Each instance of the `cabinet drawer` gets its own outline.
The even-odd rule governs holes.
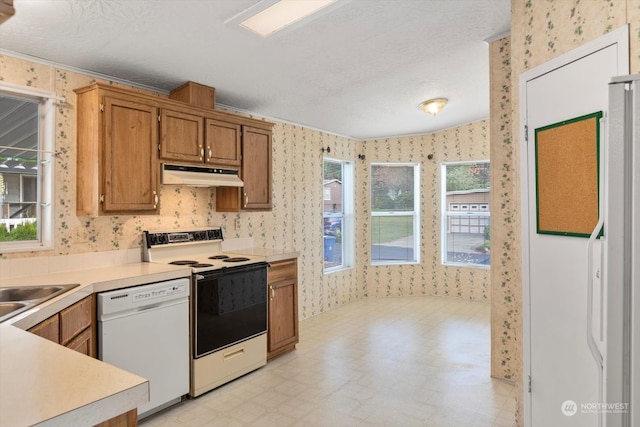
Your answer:
[[[94,313],[94,300],[92,295],[65,309],[60,312],[60,343],[65,345],[73,338],[85,329],[93,325]]]
[[[271,263],[271,266],[268,271],[268,283],[275,283],[284,280],[291,279],[295,280],[297,276],[297,259],[288,260]]]
[[[36,335],[54,342],[59,344],[59,318],[57,314],[56,314],[29,329],[29,333],[30,332]]]

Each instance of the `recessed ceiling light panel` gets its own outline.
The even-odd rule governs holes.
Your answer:
[[[336,2],[338,0],[280,0],[269,7],[241,22],[240,25],[264,37],[271,35],[307,17]]]

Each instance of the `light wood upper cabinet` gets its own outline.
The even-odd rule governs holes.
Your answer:
[[[204,146],[204,119],[202,115],[166,109],[162,109],[161,112],[160,124],[161,128],[160,155],[161,159],[203,163],[205,153]]]
[[[216,211],[222,211],[237,212],[241,210],[272,210],[272,134],[271,130],[247,126],[242,126],[242,156],[241,177],[244,184],[244,188],[217,187],[216,192]]]
[[[205,148],[206,162],[215,165],[241,166],[241,125],[207,118],[205,122]]]
[[[144,99],[125,92],[115,91],[98,83],[86,88],[78,89],[78,116],[77,197],[77,215],[128,214],[153,214],[158,212],[159,171],[156,151],[158,144],[158,108]]]
[[[161,114],[161,130],[160,157],[164,160],[169,160],[200,165],[229,166],[239,167],[241,162],[241,139],[241,125],[205,117],[197,112],[191,113],[162,109]]]
[[[75,90],[78,102],[77,151],[77,215],[159,214],[160,161],[186,165],[238,168],[245,187],[217,187],[216,192],[216,211],[267,210],[272,209],[271,140],[273,123],[193,105],[154,94],[99,83]]]
[[[244,209],[272,209],[271,176],[272,178],[271,163],[272,150],[271,131],[245,126],[243,127],[242,150],[242,179],[244,183]]]

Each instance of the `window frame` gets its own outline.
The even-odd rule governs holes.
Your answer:
[[[38,147],[34,150],[37,152],[38,164],[36,194],[36,211],[37,233],[36,240],[31,240],[4,242],[0,242],[0,253],[9,253],[33,251],[41,251],[54,249],[54,205],[55,149],[55,105],[57,101],[66,101],[53,92],[29,87],[25,87],[4,82],[0,82],[0,95],[35,101],[38,105]],[[20,149],[23,151],[31,149]]]
[[[354,165],[352,161],[338,159],[327,157],[323,157],[322,168],[323,199],[322,220],[323,250],[323,274],[328,274],[352,268],[354,264],[354,208],[355,204],[354,199]],[[341,189],[342,202],[341,204],[342,208],[341,212],[325,212],[324,207],[325,197],[324,178],[324,170],[325,162],[337,163],[341,165],[342,173]],[[324,222],[325,218],[341,218],[341,240],[342,264],[336,266],[326,267],[324,257],[325,246],[324,243]]]
[[[490,209],[490,201],[469,203],[456,202],[458,210],[451,210],[447,209],[447,166],[455,165],[488,164],[490,169],[491,165],[490,160],[467,160],[463,161],[443,162],[441,164],[441,227],[441,236],[440,240],[441,250],[441,264],[445,266],[489,269],[492,263],[484,264],[447,261],[448,236],[447,227],[449,217],[461,216],[462,212],[467,218],[488,218],[490,223],[491,214]],[[480,208],[476,211],[472,211],[468,208],[472,205],[476,205]],[[486,211],[479,207],[486,205]],[[491,191],[490,182],[487,190]]]
[[[396,217],[409,216],[413,218],[413,260],[373,260],[373,235],[370,234],[371,241],[369,246],[370,254],[370,264],[373,266],[396,265],[412,265],[421,263],[421,239],[420,230],[421,208],[421,196],[420,192],[421,182],[421,164],[413,162],[374,162],[370,164],[370,175],[369,179],[370,193],[370,201],[369,206],[371,214],[370,217],[372,223],[370,229],[373,234],[373,217]],[[413,171],[414,206],[413,211],[375,211],[372,205],[373,201],[373,175],[375,166],[412,167]]]

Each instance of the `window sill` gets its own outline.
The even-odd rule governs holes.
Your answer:
[[[341,272],[352,269],[354,267],[352,266],[341,266],[337,267],[333,267],[328,269],[324,269],[323,271],[323,275],[327,275],[338,272]]]
[[[50,250],[54,249],[53,245],[46,245],[42,243],[38,242],[14,242],[10,243],[0,243],[0,254],[16,253],[23,252],[33,252]]]
[[[491,265],[475,264],[455,263],[443,263],[441,264],[445,267],[449,267],[458,268],[460,267],[467,268],[486,269],[490,269]]]

